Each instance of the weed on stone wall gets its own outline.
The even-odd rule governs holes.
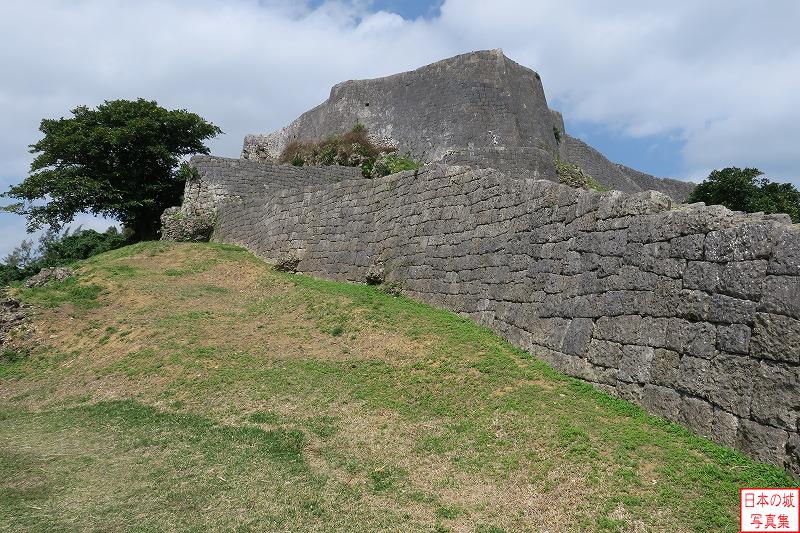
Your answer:
[[[363,177],[380,177],[401,171],[418,169],[421,165],[409,155],[397,155],[395,147],[378,145],[369,139],[367,129],[362,123],[356,123],[350,131],[344,134],[333,134],[320,141],[306,140],[295,140],[287,144],[277,161],[295,166],[330,166],[334,165],[356,167],[361,167]]]

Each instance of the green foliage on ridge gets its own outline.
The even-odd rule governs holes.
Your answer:
[[[755,168],[745,168],[730,167],[712,171],[706,180],[697,186],[689,197],[687,203],[702,202],[711,205],[722,205],[736,211],[753,212],[762,212],[767,214],[780,213],[788,214],[794,223],[800,222],[800,192],[791,183],[776,183],[763,176],[763,172]]]

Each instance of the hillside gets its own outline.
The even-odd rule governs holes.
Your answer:
[[[70,530],[159,531],[177,530],[388,531],[661,530],[738,531],[738,487],[785,486],[793,482],[778,468],[762,465],[559,373],[463,317],[367,286],[332,282],[277,272],[244,250],[227,245],[144,243],[100,255],[79,265],[77,278],[43,288],[20,290],[20,297],[33,305],[34,347],[31,356],[5,356],[0,371],[0,530]]]

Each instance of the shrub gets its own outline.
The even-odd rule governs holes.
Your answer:
[[[365,177],[378,177],[401,171],[417,169],[420,165],[407,154],[403,156],[394,155],[396,148],[389,146],[380,146],[369,140],[367,128],[362,123],[356,123],[350,131],[341,135],[335,134],[317,142],[306,140],[294,140],[288,143],[278,158],[280,163],[298,166],[323,166],[334,165],[360,167]]]
[[[697,186],[687,200],[689,202],[703,202],[707,204],[714,204],[723,205],[733,210],[746,212],[783,213],[788,214],[795,223],[800,222],[800,192],[790,183],[775,183],[762,176],[762,172],[755,168],[744,168],[729,167],[724,169],[712,171],[706,180]]]
[[[0,265],[0,286],[32,276],[44,268],[62,266],[67,265],[129,244],[128,237],[119,233],[114,227],[101,234],[94,230],[83,230],[79,228],[73,233],[68,227],[63,233],[52,229],[44,233],[39,239],[37,248],[34,250],[33,241],[25,240],[10,253]]]
[[[411,158],[409,153],[403,156],[395,154],[387,154],[378,158],[374,163],[370,172],[370,177],[381,177],[403,171],[420,169],[420,163]]]
[[[588,189],[592,189],[600,191],[605,191],[609,190],[590,175],[583,171],[579,166],[556,158],[554,161],[556,167],[556,171],[559,183],[565,184],[577,188]]]

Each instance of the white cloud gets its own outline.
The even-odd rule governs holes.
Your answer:
[[[35,141],[40,118],[64,116],[78,104],[96,105],[106,99],[143,97],[156,99],[164,106],[190,109],[217,123],[228,133],[212,143],[219,155],[237,156],[245,133],[273,131],[327,97],[331,85],[342,80],[391,74],[466,51],[502,47],[511,58],[541,73],[550,102],[575,120],[594,121],[631,136],[678,134],[685,142],[683,166],[686,176],[699,176],[708,169],[732,164],[758,166],[775,178],[800,180],[800,107],[796,102],[800,89],[800,46],[795,27],[800,18],[800,1],[721,0],[660,2],[579,0],[446,0],[439,17],[409,21],[387,12],[370,13],[366,2],[328,2],[316,9],[288,0],[127,0],[3,0],[0,9],[0,188],[23,177],[31,158],[26,146]],[[3,223],[1,241],[19,240],[19,224],[11,228]]]

